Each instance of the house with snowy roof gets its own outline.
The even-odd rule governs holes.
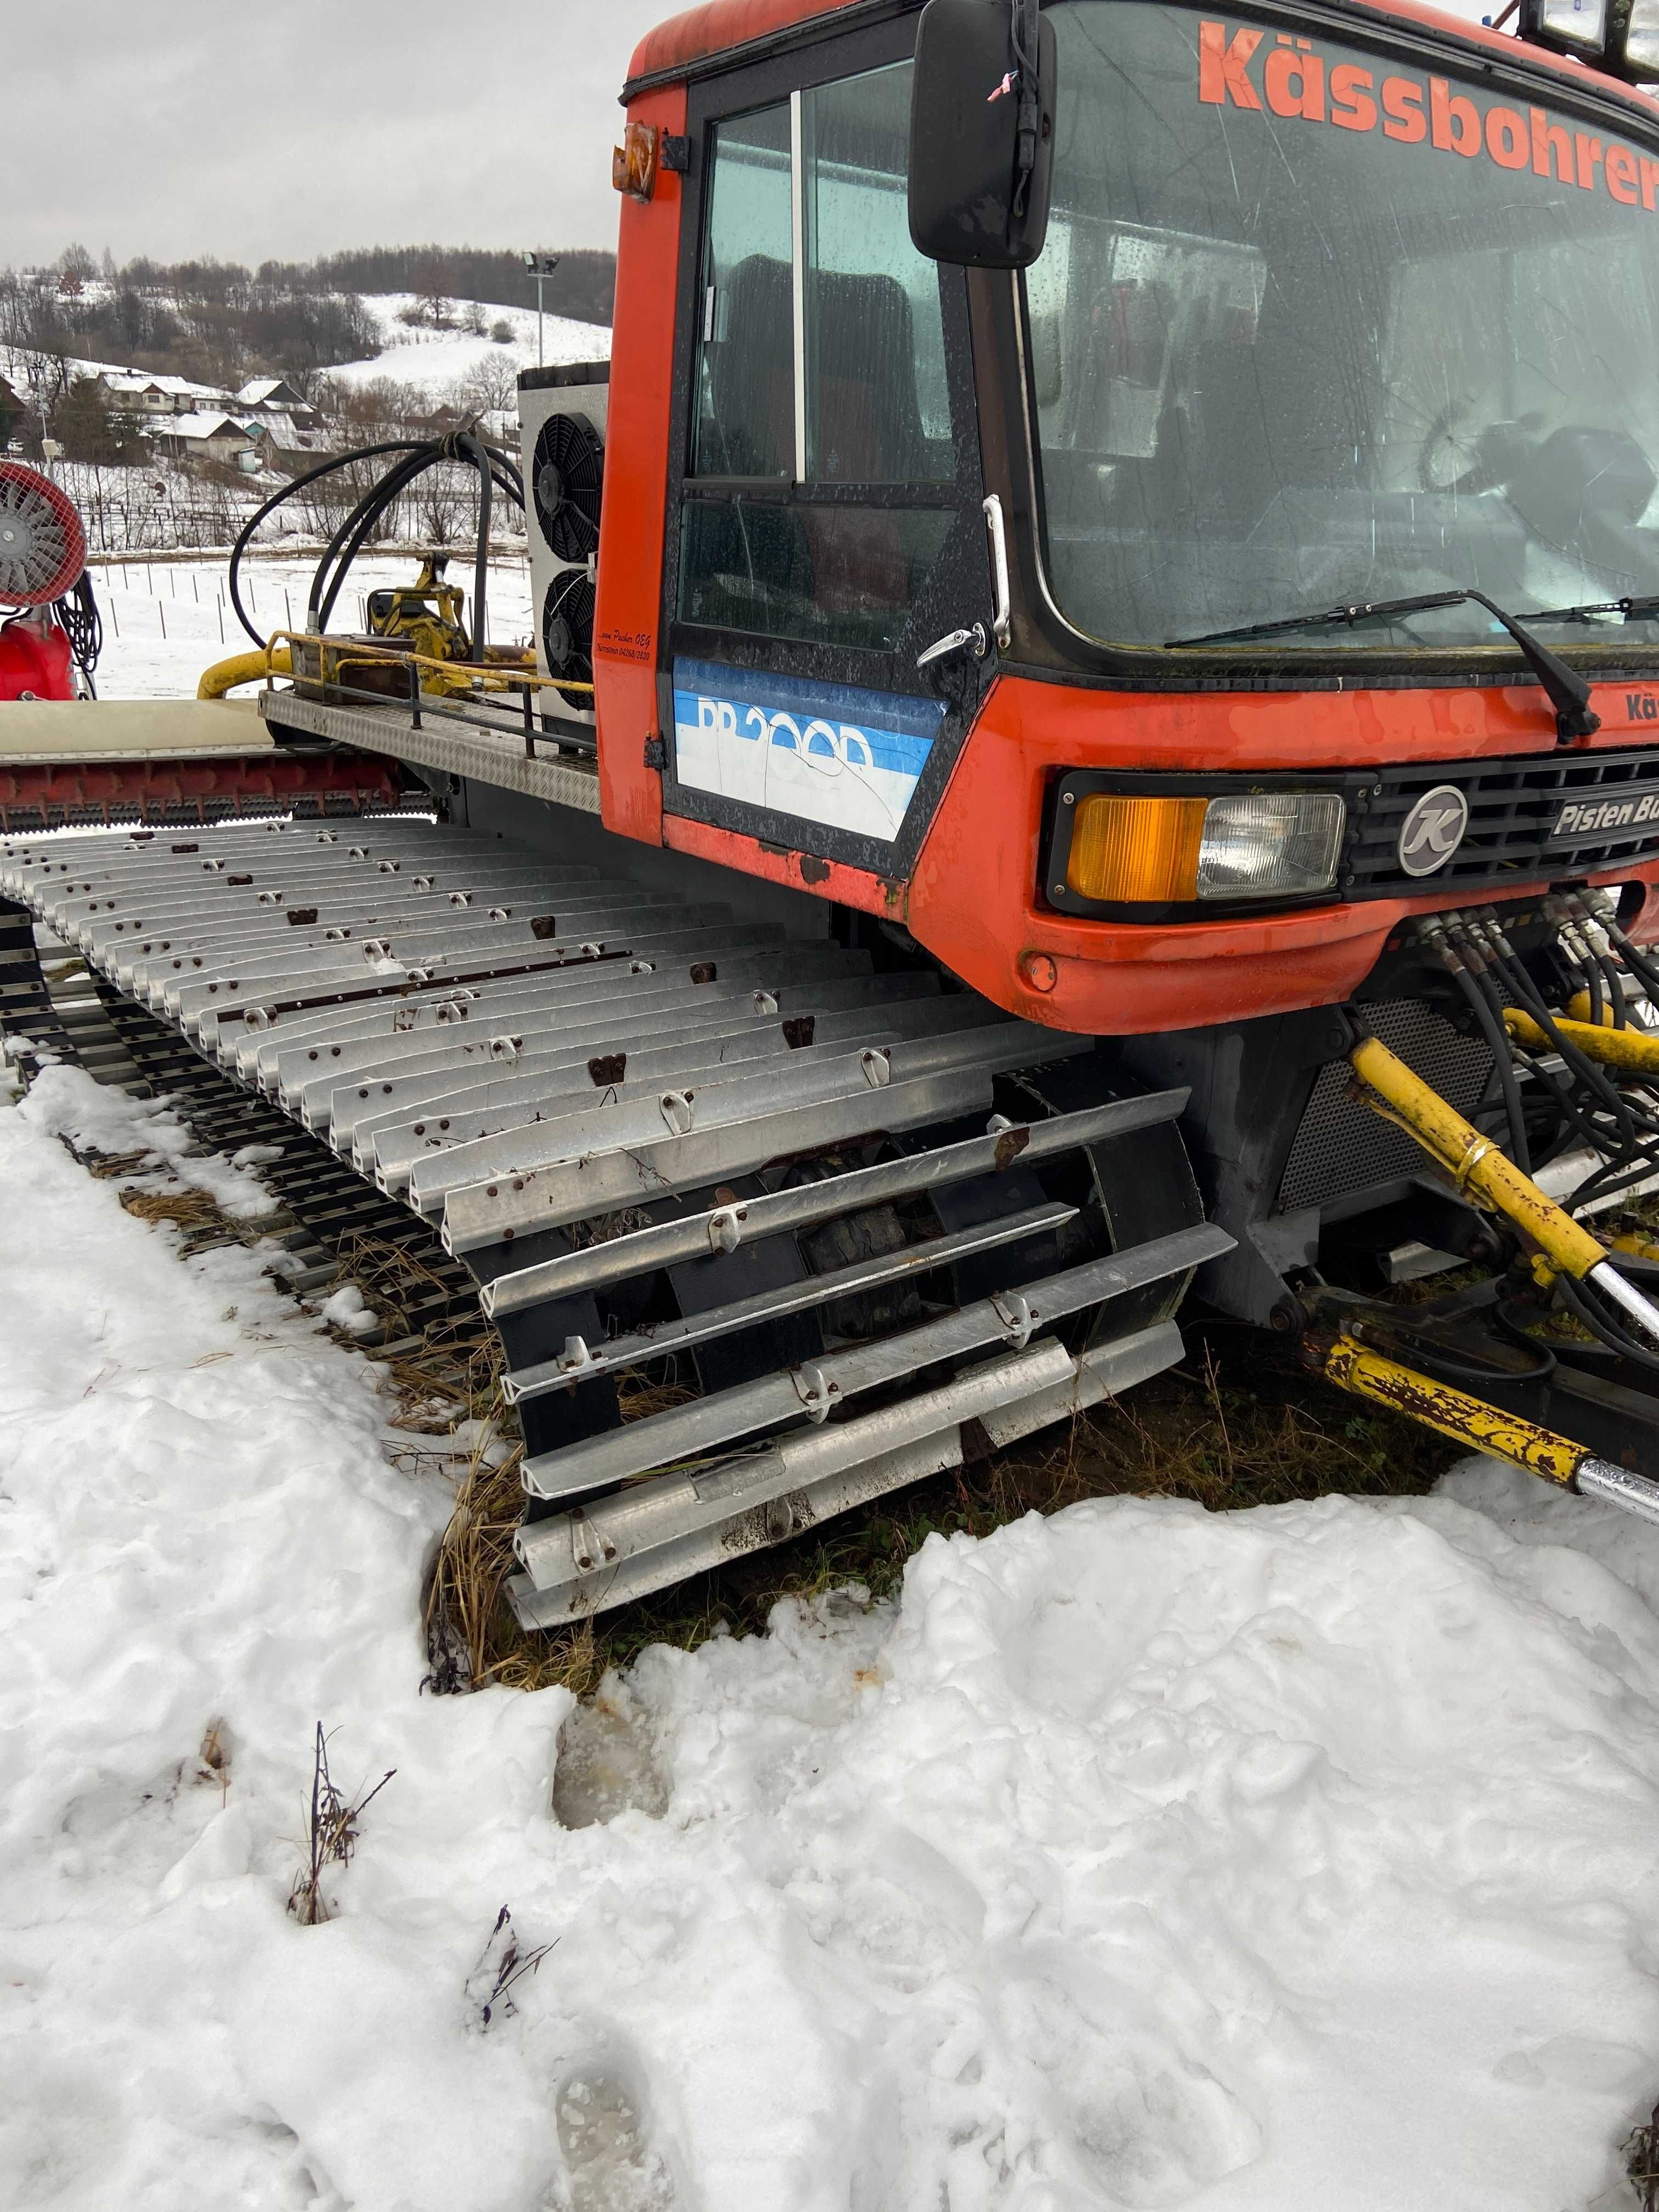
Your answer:
[[[96,370],[96,376],[112,409],[149,418],[197,412],[204,401],[228,407],[230,396],[223,391],[173,375],[105,368]]]
[[[234,395],[239,408],[290,413],[308,413],[312,411],[297,390],[284,378],[266,376],[251,380]]]
[[[269,434],[260,425],[248,425],[225,413],[215,411],[183,413],[156,422],[150,434],[155,446],[184,459],[199,463],[211,460],[238,466],[252,472],[260,465],[262,447]]]

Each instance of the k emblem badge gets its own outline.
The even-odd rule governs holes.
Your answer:
[[[1397,848],[1399,865],[1411,877],[1423,877],[1436,872],[1450,859],[1463,838],[1468,823],[1468,805],[1465,795],[1455,787],[1446,785],[1431,789],[1414,802],[1400,829]]]

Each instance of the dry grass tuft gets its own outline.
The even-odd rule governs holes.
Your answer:
[[[331,1918],[332,1907],[323,1893],[322,1884],[330,1866],[347,1867],[358,1839],[357,1825],[365,1808],[394,1776],[396,1770],[389,1770],[374,1787],[354,1801],[348,1801],[332,1781],[329,1766],[326,1736],[319,1721],[315,1734],[313,1781],[307,1826],[307,1858],[295,1876],[288,1901],[288,1910],[305,1926],[319,1925]]]
[[[230,1226],[210,1197],[204,1191],[185,1188],[163,1191],[149,1191],[129,1186],[118,1194],[120,1204],[127,1212],[149,1224],[168,1223],[188,1231],[216,1231]]]
[[[1633,2130],[1624,2147],[1627,2172],[1641,2212],[1659,2212],[1659,2106],[1656,2106],[1647,2122]]]

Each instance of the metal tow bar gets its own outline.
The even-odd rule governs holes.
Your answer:
[[[1504,1413],[1465,1393],[1364,1348],[1344,1335],[1316,1357],[1318,1371],[1340,1389],[1401,1413],[1479,1451],[1498,1457],[1557,1486],[1620,1507],[1659,1525],[1659,1484],[1594,1455],[1583,1446],[1520,1417]]]

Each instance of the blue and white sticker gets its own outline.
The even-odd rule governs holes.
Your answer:
[[[945,708],[936,701],[734,669],[682,658],[674,663],[676,772],[681,784],[770,811],[885,842],[895,839],[935,741]]]

